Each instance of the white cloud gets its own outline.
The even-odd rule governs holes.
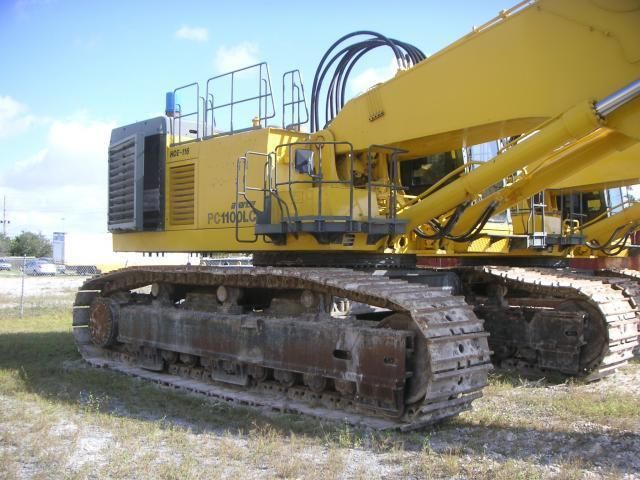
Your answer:
[[[26,170],[43,162],[48,152],[49,151],[45,148],[33,155],[23,159],[18,160],[14,166],[10,168],[13,171],[21,172]]]
[[[49,127],[46,145],[33,155],[14,161],[12,165],[0,171],[0,192],[6,196],[8,217],[11,222],[8,233],[14,235],[23,230],[38,231],[47,235],[54,231],[83,232],[101,232],[106,230],[107,178],[107,154],[110,132],[115,125],[111,123],[87,119],[85,114],[71,119],[54,120]]]
[[[7,218],[10,222],[7,226],[7,232],[10,236],[14,236],[24,231],[40,232],[49,237],[54,231],[63,231],[77,233],[85,232],[96,233],[105,232],[107,228],[106,201],[107,188],[85,185],[71,186],[67,185],[55,188],[42,186],[28,190],[2,187],[1,191],[6,199]]]
[[[62,152],[84,157],[93,158],[106,155],[107,148],[109,141],[111,131],[114,127],[114,123],[109,123],[86,119],[86,115],[81,115],[73,120],[58,120],[53,122],[49,129],[48,138],[48,142],[51,147]]]
[[[29,128],[36,120],[35,116],[28,113],[28,108],[12,98],[8,96],[0,96],[0,139],[6,138],[20,134],[28,130]]]
[[[349,79],[349,89],[352,95],[357,95],[362,93],[377,84],[387,81],[395,75],[398,69],[397,62],[394,58],[387,66],[378,68],[367,68],[357,75]]]
[[[182,25],[175,33],[176,38],[195,41],[202,42],[206,41],[208,38],[208,30],[203,27],[193,27],[186,25]]]
[[[216,52],[216,56],[214,62],[214,67],[218,73],[225,73],[258,63],[257,57],[258,51],[257,45],[249,42],[243,42],[243,43],[229,47],[224,45],[218,48]]]

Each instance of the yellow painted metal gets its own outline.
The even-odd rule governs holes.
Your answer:
[[[553,188],[554,182],[571,172],[575,172],[571,177],[579,176],[582,170],[592,166],[589,172],[602,172],[607,170],[607,166],[616,166],[608,169],[617,172],[617,177],[631,173],[629,170],[617,171],[621,163],[621,158],[636,159],[636,164],[640,164],[637,154],[638,148],[630,149],[623,152],[618,151],[633,143],[628,137],[607,129],[598,129],[581,141],[567,146],[558,151],[553,152],[551,156],[535,163],[515,177],[515,181],[467,208],[452,231],[453,235],[458,235],[472,227],[479,216],[492,202],[497,202],[494,214],[515,206],[519,203],[546,189]],[[630,170],[640,174],[640,167]],[[633,183],[637,183],[638,176],[636,176]]]
[[[614,241],[619,239],[630,229],[638,228],[640,225],[640,202],[635,202],[618,212],[609,216],[605,214],[584,225],[581,230],[587,241],[596,243],[602,245],[609,241]]]
[[[236,237],[236,202],[238,202],[239,238],[243,240],[253,240],[256,215],[245,199],[236,197],[237,160],[248,152],[273,152],[278,145],[304,140],[308,137],[303,133],[271,128],[267,128],[176,145],[168,148],[165,181],[166,200],[165,209],[165,231],[117,233],[113,235],[115,251],[172,252],[248,251],[277,250],[281,248],[258,237],[255,243],[242,243]],[[344,215],[349,210],[349,189],[342,185],[332,186],[324,186],[322,194],[323,212],[333,215]],[[318,189],[308,184],[293,184],[291,194],[300,215],[315,215],[318,208]],[[248,155],[247,186],[263,188],[265,180],[265,158]],[[323,249],[365,251],[380,250],[379,244],[367,245],[364,235],[344,240],[347,245],[337,244],[323,245]],[[284,151],[273,163],[272,169],[276,169],[279,182],[288,178],[291,170],[291,180],[309,180],[309,178],[290,169],[288,157]],[[318,242],[308,233],[287,239],[287,250],[314,251],[318,249]],[[354,193],[354,217],[362,220],[367,214],[367,189],[360,189]],[[330,149],[326,149],[324,162],[329,168],[323,170],[325,180],[337,180],[335,162]],[[248,198],[260,212],[264,209],[262,192],[249,192]],[[279,222],[278,208],[274,208],[273,222]],[[286,190],[282,197],[292,207]]]
[[[543,157],[547,156],[555,149],[560,147],[569,139],[580,139],[600,127],[600,123],[590,104],[585,102],[576,106],[559,117],[549,122],[538,132],[528,139],[517,144],[506,152],[472,171],[458,180],[442,188],[414,206],[398,211],[398,217],[408,220],[408,228],[412,230],[424,222],[447,212],[466,201],[476,200],[478,194],[482,192],[501,179],[506,177]]]
[[[411,157],[440,152],[522,133],[588,99],[600,99],[640,76],[640,32],[640,10],[638,1],[626,11],[616,11],[605,4],[578,0],[547,0],[536,2],[512,15],[500,17],[486,27],[468,35],[409,70],[399,72],[393,80],[379,85],[347,103],[328,128],[335,139],[349,139],[356,150],[363,149],[373,142],[408,149]],[[371,115],[374,106],[384,115]]]
[[[572,172],[568,175],[556,177],[561,181],[550,182],[547,187],[556,190],[578,190],[589,191],[622,186],[634,185],[640,183],[640,144],[635,144],[634,146],[623,151],[613,152],[601,161]]]
[[[509,238],[499,238],[488,236],[481,236],[468,244],[465,248],[465,253],[470,254],[494,254],[498,253],[503,254],[508,253],[509,249]]]
[[[114,249],[122,251],[340,251],[406,251],[416,248],[456,255],[466,253],[515,254],[510,242],[511,227],[487,226],[484,231],[491,234],[491,240],[457,244],[418,241],[411,231],[429,220],[449,215],[459,205],[477,200],[490,187],[522,170],[527,173],[494,197],[503,209],[553,180],[553,188],[579,184],[609,170],[618,181],[630,175],[618,168],[631,160],[636,145],[623,152],[610,152],[621,145],[623,136],[640,141],[640,98],[616,111],[604,125],[595,113],[592,104],[640,77],[640,0],[625,0],[625,9],[619,1],[542,0],[518,6],[410,69],[348,102],[327,129],[312,135],[273,128],[258,129],[167,147],[165,181],[165,231],[114,234]],[[379,217],[393,207],[383,189],[374,188],[371,198],[363,185],[351,190],[347,185],[319,184],[291,168],[289,151],[278,145],[315,140],[345,142],[334,147],[321,146],[323,182],[351,179],[351,161],[358,178],[367,174],[366,150],[373,144],[406,149],[400,160],[414,159],[527,132],[532,132],[499,156],[441,187],[412,201],[400,194],[398,217],[407,222],[408,235],[368,245],[365,232],[351,235],[340,243],[321,244],[310,234],[288,234],[285,246],[267,242],[260,237],[253,243],[243,243],[236,238],[236,219],[240,239],[254,239],[255,212],[236,192],[238,157],[247,156],[247,185],[263,188],[266,174],[302,182],[277,187],[278,198],[299,216],[321,215],[344,216],[353,206],[353,220],[366,220],[369,201],[374,206],[372,216]],[[375,160],[371,181],[388,181],[387,155],[381,153]],[[492,197],[470,208],[457,230],[463,232]],[[264,210],[262,191],[247,194],[257,210]],[[287,216],[274,206],[269,222],[276,225]],[[273,153],[273,162],[265,166],[265,158],[248,152]],[[347,156],[347,142],[354,148],[355,157]]]

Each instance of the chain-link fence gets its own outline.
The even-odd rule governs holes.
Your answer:
[[[66,264],[54,262],[52,258],[18,257],[0,257],[0,315],[22,316],[30,311],[55,307],[71,307],[77,290],[86,279],[98,274],[127,266],[140,265],[204,265],[213,266],[250,265],[251,257],[235,255],[226,255],[213,258],[187,254],[168,254],[152,256],[131,255],[127,257],[119,258],[117,263],[106,263],[98,265],[84,264]]]
[[[94,265],[78,265],[70,266],[62,264],[57,264],[46,258],[22,257],[1,257],[0,262],[0,296],[2,309],[0,313],[17,314],[22,317],[26,310],[37,308],[59,307],[72,305],[75,292],[82,283],[89,277],[99,273],[99,269]]]

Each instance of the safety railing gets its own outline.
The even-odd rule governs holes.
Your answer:
[[[309,114],[306,102],[300,71],[296,69],[284,73],[282,79],[282,127],[286,129],[294,129],[299,130],[301,126],[307,122],[309,118]]]
[[[280,149],[287,149],[288,167],[288,178],[281,182],[277,177],[277,169],[275,169],[273,181],[273,189],[278,195],[281,189],[287,191],[294,215],[287,215],[286,223],[340,221],[344,222],[353,220],[354,204],[354,198],[353,147],[351,143],[342,141],[325,141],[321,142],[299,142],[282,144],[277,146],[275,152],[277,157]],[[350,177],[347,179],[325,180],[323,172],[323,153],[326,146],[334,149],[339,145],[347,147],[348,153]],[[324,187],[328,185],[343,185],[349,187],[349,204],[348,215],[323,215],[323,199]],[[317,189],[317,212],[312,215],[300,215],[293,189],[293,185],[314,185]],[[296,166],[296,151],[308,151],[313,152],[312,159],[317,151],[318,162],[312,161],[309,169],[305,172],[298,171],[298,173],[307,173],[310,178],[309,180],[293,179]],[[306,145],[307,149],[301,149]],[[283,210],[283,214],[288,213]]]
[[[204,135],[209,136],[221,134],[231,134],[259,127],[267,127],[267,121],[275,116],[275,110],[268,67],[264,61],[260,63],[209,78],[206,83],[205,107],[204,112]],[[237,129],[236,122],[237,110],[248,105],[252,115],[252,126]],[[257,77],[258,95],[253,92],[249,94],[239,91],[238,80],[246,81],[254,75],[253,82]],[[222,115],[227,110],[229,126],[222,129],[216,120],[216,115]],[[223,96],[226,92],[228,97]]]
[[[236,183],[235,216],[235,236],[237,241],[241,243],[256,243],[258,236],[254,233],[250,239],[244,239],[240,237],[240,205],[242,200],[244,205],[250,208],[254,215],[256,222],[262,221],[266,211],[270,213],[271,198],[274,194],[282,210],[284,204],[271,189],[272,181],[272,173],[274,170],[273,154],[268,154],[257,152],[249,151],[243,156],[238,158],[237,162]],[[252,156],[264,159],[264,182],[262,188],[247,185],[247,179],[249,160]],[[261,211],[255,206],[256,200],[249,198],[249,192],[259,192],[263,194],[263,210]]]
[[[194,139],[200,138],[202,134],[200,130],[200,109],[202,97],[200,95],[199,84],[195,82],[174,89],[173,94],[173,98],[176,102],[172,112],[167,111],[167,114],[171,113],[170,130],[171,135],[175,143],[181,143],[184,141],[189,141]],[[182,104],[177,101],[178,97],[178,92],[195,91],[195,101],[192,106],[187,106]],[[189,128],[189,122],[185,121],[189,135],[185,135],[183,131],[183,120],[188,119],[195,116],[194,128]],[[195,109],[183,113],[183,107]],[[181,97],[186,97],[190,96],[183,93]],[[185,138],[183,141],[183,135]]]
[[[546,227],[547,206],[545,200],[545,194],[544,190],[530,197],[529,201],[530,207],[530,211],[527,223],[527,230],[529,238],[529,246],[536,248],[542,248],[546,247],[547,239],[547,225]]]
[[[200,95],[200,85],[195,82],[177,88],[167,94],[166,114],[170,119],[170,131],[173,145],[217,135],[226,135],[254,129],[267,127],[267,121],[274,118],[276,114],[268,65],[264,62],[256,64],[212,77],[207,80],[204,96]],[[300,71],[296,69],[285,72],[282,77],[282,128],[300,131],[302,125],[308,122],[309,114]]]
[[[398,156],[405,151],[395,148],[377,145],[370,146],[367,153],[367,181],[356,186],[353,145],[349,142],[327,141],[281,143],[271,154],[248,152],[237,160],[235,217],[236,229],[236,241],[246,243],[255,242],[260,235],[268,242],[285,243],[287,234],[311,233],[321,242],[336,241],[342,234],[365,233],[368,241],[374,242],[387,235],[404,233],[406,221],[397,219],[398,192],[404,190],[399,181],[400,173]],[[347,178],[327,179],[323,170],[329,167],[324,160],[333,161],[337,147],[344,152],[346,162],[345,171],[350,172]],[[245,215],[240,215],[240,208],[250,208],[255,218],[255,232],[251,239],[241,238],[240,231],[241,223],[245,223]],[[262,159],[263,187],[248,185],[248,179],[255,161],[252,157]],[[333,197],[339,194],[343,207],[337,212],[325,207],[327,201],[326,190],[330,187],[341,186],[345,188],[329,192]],[[355,190],[367,194],[366,213],[355,214]],[[255,202],[250,196],[250,192],[263,193],[263,210],[258,209]],[[296,196],[306,191],[304,209],[300,206]],[[288,159],[287,165],[275,165],[279,157]],[[309,206],[309,192],[316,196],[313,206]],[[256,178],[257,173],[254,169],[252,177]],[[381,163],[375,166],[376,157]],[[374,176],[380,180],[373,181]]]

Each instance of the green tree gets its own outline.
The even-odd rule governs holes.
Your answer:
[[[9,254],[11,249],[11,242],[10,238],[6,235],[4,234],[0,234],[0,256],[4,256]]]
[[[16,256],[24,256],[47,257],[52,255],[52,244],[45,236],[40,233],[36,234],[31,232],[22,232],[21,234],[15,237],[11,243],[10,254]]]

